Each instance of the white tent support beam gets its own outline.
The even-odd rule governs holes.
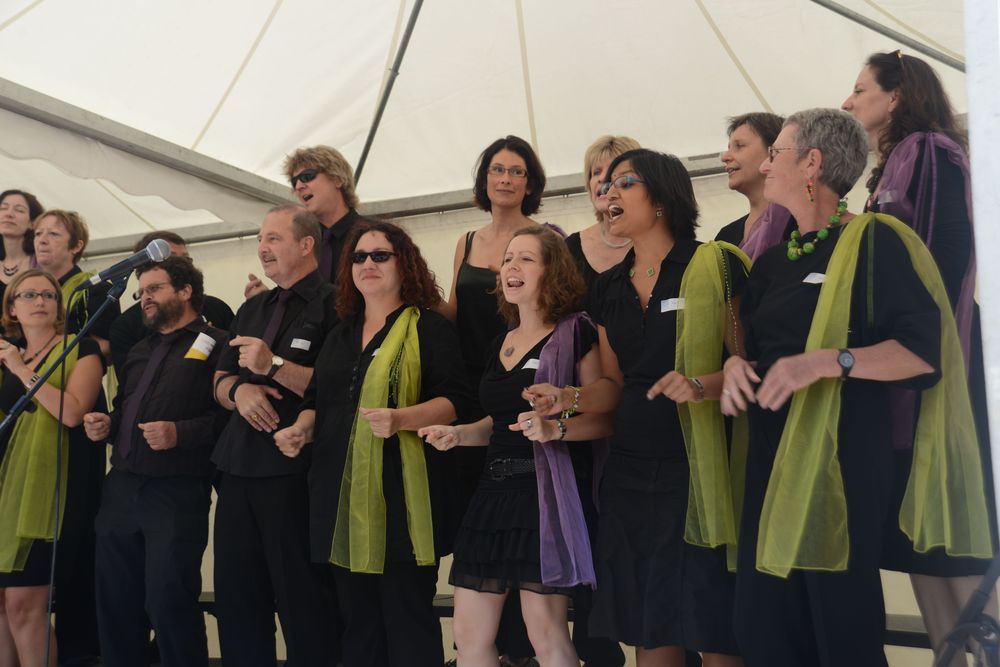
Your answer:
[[[816,4],[822,6],[846,18],[870,29],[959,71],[965,73],[965,63],[960,60],[922,43],[902,33],[880,23],[831,0],[810,0]]]
[[[995,444],[1000,433],[1000,300],[995,289],[1000,283],[1000,265],[989,257],[989,250],[1000,244],[1000,226],[996,225],[995,214],[1000,208],[1000,190],[995,186],[1000,180],[1000,158],[995,149],[1000,143],[1000,112],[996,105],[996,91],[1000,90],[1000,14],[996,0],[965,0],[965,39],[968,64],[968,116],[975,237],[977,246],[981,251],[977,265],[981,311],[981,330],[983,334],[984,361],[994,480],[1000,480],[1000,446]]]
[[[279,204],[295,201],[288,187],[177,145],[7,80],[0,77],[0,107],[10,111],[54,127],[70,131],[139,157],[270,203]]]
[[[469,209],[474,206],[471,188],[449,192],[381,201],[361,205],[360,210],[361,215],[400,218],[424,214]],[[190,244],[251,237],[257,235],[258,224],[238,224],[222,222],[187,227],[175,230]],[[131,234],[122,236],[92,240],[89,244],[86,255],[90,258],[129,252],[144,234]],[[548,178],[544,198],[547,199],[584,193],[582,174],[570,174]],[[680,159],[692,178],[716,175],[725,172],[716,153]]]

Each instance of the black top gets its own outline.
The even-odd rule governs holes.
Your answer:
[[[675,367],[678,298],[682,277],[699,243],[693,240],[678,240],[662,262],[647,308],[643,310],[629,276],[635,257],[634,250],[630,250],[623,262],[602,274],[597,281],[594,293],[600,297],[595,302],[591,314],[596,323],[605,327],[609,343],[617,358],[624,380],[624,386],[616,415],[612,448],[633,456],[664,458],[686,458],[682,433],[675,403],[660,394],[650,402],[645,396],[650,386]],[[745,284],[745,274],[741,262],[729,257],[730,275],[735,276],[733,294],[739,296]]]
[[[874,220],[861,243],[852,296],[848,347],[871,345],[886,340],[893,339],[937,369],[940,353],[940,321],[938,309],[913,269],[908,253],[898,235],[886,225]],[[763,253],[753,265],[741,308],[748,358],[757,362],[756,372],[763,378],[772,364],[780,358],[803,353],[828,262],[844,227],[831,228],[828,240],[816,244],[814,252],[795,261],[788,260],[785,246],[776,246]],[[904,384],[920,388],[933,385],[940,374],[934,373],[918,377]],[[874,234],[875,258],[868,262],[869,234]],[[815,233],[803,235],[801,242],[813,240]],[[872,272],[871,293],[866,275]],[[877,413],[883,421],[887,412]]]
[[[565,239],[567,247],[577,266],[588,290],[588,292],[600,274],[589,264],[582,249],[582,241],[580,232],[575,232]]]
[[[133,425],[132,447],[127,458],[121,458],[119,442],[125,399],[135,391],[154,349],[158,346],[162,336],[153,332],[135,344],[119,372],[122,379],[114,404],[109,441],[116,443],[111,456],[112,465],[119,470],[156,477],[179,475],[209,475],[213,469],[209,457],[217,438],[228,419],[228,414],[215,401],[212,394],[214,372],[219,359],[229,340],[228,333],[205,323],[201,318],[197,318],[181,330],[180,335],[173,341],[138,410],[136,424],[157,421],[175,422],[177,433],[177,446],[169,450],[155,451],[150,448],[137,425]],[[216,341],[208,360],[185,357],[202,332]]]
[[[935,201],[933,234],[928,245],[941,273],[951,304],[956,304],[961,291],[961,284],[971,256],[973,239],[972,225],[965,197],[965,180],[960,167],[949,160],[947,150],[943,148],[937,148],[937,170],[934,187],[926,187],[925,197],[929,200],[936,195]],[[914,175],[907,189],[907,198],[916,205],[920,183],[920,175],[926,148],[925,142],[921,146],[914,168]],[[865,211],[879,212],[878,202],[868,201]],[[912,226],[913,221],[905,220],[903,222]]]
[[[316,562],[329,562],[348,444],[364,379],[372,360],[404,307],[387,317],[385,325],[362,350],[361,341],[364,317],[362,312],[336,326],[327,336],[316,360],[314,377],[305,393],[301,409],[316,409],[315,445],[305,447],[303,454],[312,449],[312,464],[309,471],[311,557]],[[441,396],[451,401],[460,418],[467,410],[470,394],[462,367],[454,363],[460,351],[453,324],[435,311],[422,310],[417,325],[420,348],[421,384],[419,403]],[[386,561],[413,561],[413,551],[407,527],[398,436],[383,440],[383,492],[386,503],[387,538]],[[446,479],[444,463],[446,454],[424,444],[431,498],[436,551],[442,555],[446,537],[446,523],[442,515]]]
[[[289,300],[272,349],[273,353],[293,363],[312,367],[325,337],[337,322],[332,285],[322,280],[317,270],[290,287],[295,296]],[[211,457],[220,471],[247,477],[265,477],[304,473],[309,465],[309,450],[294,459],[283,456],[274,443],[273,434],[256,430],[234,409]],[[239,348],[226,346],[221,355],[216,370],[228,373],[238,373],[241,380],[272,386],[281,393],[282,399],[269,399],[279,416],[279,429],[292,424],[297,417],[301,398],[277,382],[251,374],[249,370],[238,366]],[[232,323],[231,332],[234,336],[262,337],[282,288],[277,287],[269,291],[252,297],[240,307]]]
[[[739,247],[742,245],[745,231],[745,226],[749,216],[749,213],[726,225],[719,231],[714,240],[727,242]]]
[[[124,367],[130,351],[134,345],[154,332],[143,324],[141,304],[135,303],[115,319],[110,330],[111,356],[119,384],[124,380],[121,370]],[[234,315],[230,307],[222,300],[205,294],[201,315],[212,326],[227,332],[230,328]]]
[[[14,405],[26,392],[25,386],[21,382],[13,373],[7,372],[5,368],[0,375],[0,410],[5,414],[9,412]],[[97,342],[89,338],[85,338],[80,341],[78,348],[78,359],[95,354],[99,356],[103,366],[103,357],[100,353],[100,349]],[[0,460],[3,459],[13,427],[0,434]],[[54,353],[52,349],[42,358],[37,360],[33,370],[37,373],[46,360]],[[36,405],[34,409],[45,409],[39,405]]]
[[[65,330],[71,334],[77,334],[86,322],[106,300],[110,285],[105,282],[86,288],[84,296],[78,298],[73,308],[66,313]],[[120,307],[117,301],[106,308],[99,318],[89,330],[89,335],[109,340],[110,336],[111,325],[120,313]],[[59,279],[60,286],[73,276],[83,271],[75,264],[70,271]]]
[[[468,262],[475,232],[469,232],[466,237],[465,251],[457,274],[455,287],[457,300],[456,326],[460,334],[461,351],[470,381],[474,384],[479,382],[487,363],[487,352],[493,340],[508,329],[506,321],[499,315],[497,297],[494,292],[497,287],[497,274],[487,268],[472,266]]]
[[[348,233],[361,218],[355,209],[351,208],[348,212],[329,228],[320,227],[324,233],[321,243],[328,243],[333,250],[332,257],[331,272],[329,276],[322,276],[333,284],[336,280],[337,271],[343,253]]]

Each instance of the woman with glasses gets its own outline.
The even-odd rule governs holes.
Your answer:
[[[54,538],[58,537],[60,558],[65,558],[68,527],[75,522],[74,507],[80,501],[67,481],[68,471],[83,451],[70,437],[69,431],[81,431],[82,416],[92,410],[97,398],[104,368],[98,344],[88,338],[66,360],[66,380],[61,423],[56,419],[60,409],[60,372],[54,373],[36,394],[28,409],[20,415],[13,427],[0,435],[0,620],[0,665],[43,665],[47,642],[50,647],[49,667],[57,665],[55,640],[50,628],[47,601]],[[32,269],[15,276],[4,295],[1,319],[7,339],[0,340],[0,409],[6,414],[29,387],[34,386],[63,350],[61,338],[64,316],[60,287],[52,275]],[[58,510],[60,514],[59,530],[54,530],[53,517],[56,507],[55,484],[59,480]],[[11,344],[10,339],[21,339],[22,345]]]
[[[813,109],[790,115],[763,165],[766,199],[788,209],[798,224],[783,244],[766,251],[753,265],[741,308],[747,355],[726,360],[722,406],[727,415],[748,410],[750,440],[746,465],[737,575],[736,631],[747,665],[887,665],[883,649],[885,618],[879,571],[884,526],[890,507],[892,456],[890,442],[889,387],[904,386],[920,391],[920,434],[915,444],[919,459],[897,522],[923,550],[942,546],[955,555],[988,555],[990,544],[979,457],[958,337],[944,285],[929,252],[913,231],[893,217],[849,214],[844,197],[864,169],[868,148],[863,127],[847,113],[831,109]]]
[[[594,584],[593,564],[583,511],[570,454],[571,449],[610,432],[610,416],[600,415],[549,420],[534,412],[523,387],[545,378],[572,384],[589,383],[600,375],[595,331],[590,322],[577,312],[584,293],[583,283],[561,237],[554,232],[537,225],[516,231],[502,258],[497,304],[511,328],[494,339],[487,357],[487,367],[479,385],[479,399],[488,416],[476,422],[453,426],[438,425],[420,430],[429,443],[442,450],[474,447],[485,451],[487,462],[456,537],[450,581],[455,587],[454,637],[462,667],[496,667],[498,659],[496,640],[506,599],[518,596],[532,649],[543,667],[565,667],[580,665],[568,632],[567,611],[573,587]]]
[[[719,400],[723,349],[736,350],[735,330],[732,325],[733,299],[739,294],[745,273],[743,263],[715,244],[700,244],[694,239],[698,212],[690,177],[677,157],[642,149],[625,152],[610,163],[604,187],[611,231],[634,242],[624,261],[599,276],[591,311],[599,329],[602,377],[581,387],[546,383],[526,389],[537,409],[550,415],[565,410],[586,414],[617,409],[609,456],[601,479],[596,588],[590,633],[634,646],[640,667],[684,665],[685,648],[703,652],[705,665],[740,665],[731,623],[733,580],[726,570],[726,551],[720,545],[735,542],[735,530],[726,478],[702,478],[695,446],[714,456],[716,464],[727,467],[725,431],[721,416],[711,401]],[[710,537],[686,535],[688,505],[693,513],[703,505],[689,500],[689,488],[701,488],[702,480],[720,498],[716,510],[704,518]],[[720,521],[726,524],[724,535],[716,529]]]
[[[37,198],[29,192],[11,189],[0,193],[0,235],[3,239],[0,248],[0,296],[9,283],[20,273],[34,266],[34,252],[32,223],[44,210]]]
[[[955,123],[951,104],[935,71],[924,61],[897,51],[871,55],[842,107],[856,117],[865,129],[877,162],[867,183],[870,194],[865,210],[891,214],[913,228],[929,248],[939,268],[958,323],[981,445],[987,494],[992,494],[992,476],[989,461],[989,440],[978,311],[975,301],[975,250],[970,200],[970,176],[964,136]],[[988,566],[988,560],[950,558],[941,549],[922,554],[914,551],[912,543],[899,529],[892,512],[888,523],[882,568],[911,573],[911,581],[933,645],[937,647],[958,620],[959,612]],[[912,463],[915,407],[913,393],[900,390],[892,394],[894,465],[893,504],[899,508]]]
[[[389,665],[396,667],[440,667],[444,660],[440,625],[433,608],[439,557],[446,552],[443,493],[446,485],[441,455],[416,435],[418,427],[454,421],[469,400],[463,370],[455,361],[460,354],[453,325],[434,310],[442,296],[418,249],[402,229],[388,222],[360,221],[348,237],[346,260],[337,267],[337,311],[342,320],[324,341],[296,423],[275,433],[275,443],[285,455],[296,457],[305,443],[316,441],[309,475],[311,555],[315,563],[331,564],[344,625],[343,662],[344,666]]]

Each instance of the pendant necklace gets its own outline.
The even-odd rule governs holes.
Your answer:
[[[8,267],[5,262],[0,262],[0,267],[2,267],[3,275],[6,277],[11,277],[15,275],[19,272],[21,262],[16,262],[13,267]]]
[[[38,351],[31,355],[27,356],[23,358],[23,362],[27,364],[36,359],[49,345],[56,337],[59,333],[54,333]]]
[[[646,269],[645,274],[648,277],[652,277],[655,275],[656,271],[655,267],[650,267]],[[629,276],[630,278],[634,277],[636,272],[634,268],[629,270]]]

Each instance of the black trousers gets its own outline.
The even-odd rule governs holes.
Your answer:
[[[111,470],[105,482],[102,503],[97,518],[97,609],[104,666],[113,667],[133,667],[144,665],[149,641],[148,618],[156,632],[162,666],[167,667],[208,667],[208,658],[205,622],[198,600],[202,586],[200,567],[208,536],[208,517],[211,499],[209,479],[183,476],[158,478]]]
[[[433,607],[437,578],[437,567],[418,566],[414,563],[386,563],[383,575],[353,573],[336,566],[332,567],[340,610],[344,622],[343,667],[440,667],[444,662],[441,628]]]
[[[287,667],[334,667],[339,659],[341,628],[332,591],[332,577],[327,569],[310,563],[308,531],[308,489],[305,475],[258,478],[248,478],[223,473],[219,486],[214,535],[216,603],[220,645],[224,664],[242,667],[275,667],[276,657],[274,613],[278,613],[287,650]]]

